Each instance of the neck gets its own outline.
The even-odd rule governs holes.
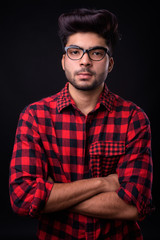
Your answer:
[[[86,115],[94,109],[97,103],[98,99],[100,95],[103,90],[104,86],[104,83],[95,89],[93,90],[85,91],[77,89],[71,85],[69,82],[69,90],[70,94],[79,110],[85,115]]]

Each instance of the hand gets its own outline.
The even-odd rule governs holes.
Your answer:
[[[119,183],[118,176],[117,174],[111,174],[106,177],[103,177],[102,180],[104,185],[103,186],[104,192],[114,192],[119,189],[120,185]]]
[[[47,180],[52,183],[54,183],[53,179],[49,176]]]

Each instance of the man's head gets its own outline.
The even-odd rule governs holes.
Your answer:
[[[112,70],[114,63],[112,55],[118,38],[118,24],[116,18],[113,14],[106,10],[97,10],[79,9],[69,13],[62,14],[59,18],[59,33],[65,53],[62,58],[62,66],[67,78],[72,86],[77,89],[85,91],[92,90],[103,86],[108,73]]]

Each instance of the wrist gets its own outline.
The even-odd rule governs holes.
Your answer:
[[[95,195],[98,194],[99,194],[105,191],[105,186],[106,184],[103,178],[102,177],[98,178],[100,177],[94,177],[96,178],[91,178],[92,184],[92,186],[95,190]]]
[[[95,188],[96,188],[98,192],[96,193],[99,194],[105,192],[107,192],[109,188],[109,184],[107,180],[106,182],[106,179],[102,177],[98,178],[95,178],[96,182],[95,184]]]
[[[111,174],[106,177],[103,177],[100,179],[101,181],[102,192],[114,192],[118,190],[120,186],[118,179],[118,175],[116,174]]]

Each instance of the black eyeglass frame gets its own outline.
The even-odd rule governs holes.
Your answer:
[[[104,58],[107,53],[110,58],[111,56],[110,52],[107,48],[100,46],[96,46],[88,49],[84,49],[76,45],[71,45],[69,46],[64,48],[66,55],[67,53],[68,58],[74,61],[82,59],[82,57],[83,57],[85,53],[87,53],[89,58],[91,59],[89,60],[96,61],[100,61]],[[97,60],[91,58],[89,54],[90,50],[91,51],[97,49],[101,49],[105,51],[105,53],[103,57],[101,59]],[[68,56],[68,52],[67,50],[71,48],[78,49],[79,49],[83,51],[83,53],[81,57],[77,59],[74,59],[70,58],[69,54]]]

